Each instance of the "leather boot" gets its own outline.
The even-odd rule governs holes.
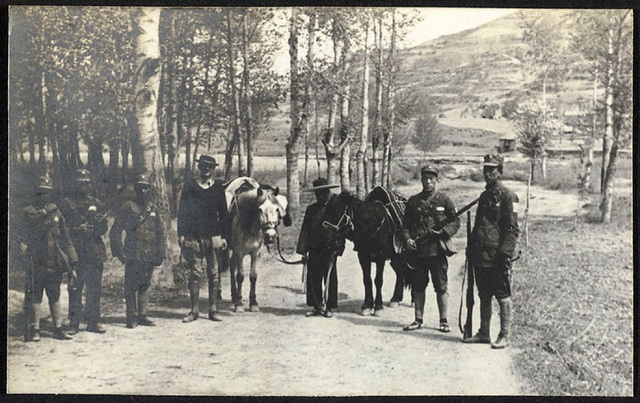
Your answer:
[[[53,338],[59,340],[72,340],[72,337],[67,334],[62,328],[63,327],[58,327],[54,329]]]
[[[442,294],[437,294],[436,298],[439,312],[440,323],[447,322],[448,322],[448,292],[446,292]]]
[[[504,348],[508,346],[508,337],[510,332],[510,328],[511,314],[512,303],[510,298],[505,298],[498,301],[500,306],[500,321],[501,329],[499,334],[495,342],[491,347],[495,349],[500,349]]]
[[[468,343],[474,343],[489,344],[491,343],[490,334],[490,325],[492,313],[492,307],[490,298],[486,299],[480,299],[480,328],[477,334],[472,337],[463,340],[463,342]]]
[[[190,294],[190,298],[191,310],[187,316],[182,319],[183,323],[189,323],[196,320],[199,316],[199,301],[200,285],[199,281],[192,281],[189,287]]]
[[[149,297],[148,292],[148,288],[140,291],[138,299],[138,325],[145,326],[156,326],[154,322],[148,318],[147,314],[148,308],[148,303]]]
[[[209,312],[217,312],[217,302],[220,289],[218,281],[213,279],[209,279],[208,284],[208,294],[209,308]]]

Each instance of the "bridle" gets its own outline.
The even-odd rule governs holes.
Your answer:
[[[347,228],[352,231],[354,230],[354,225],[351,216],[351,210],[349,204],[345,202],[345,206],[340,217],[340,218],[336,224],[334,224],[326,220],[324,220],[322,224],[324,228],[331,229],[334,233],[334,235],[344,234],[346,232],[345,229]],[[336,202],[334,201],[332,204]]]

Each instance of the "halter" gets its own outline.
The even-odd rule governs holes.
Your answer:
[[[348,227],[350,230],[354,230],[354,225],[350,213],[349,205],[346,203],[344,209],[340,218],[336,224],[333,224],[325,220],[322,224],[324,228],[330,229],[336,233],[342,233],[344,229]]]

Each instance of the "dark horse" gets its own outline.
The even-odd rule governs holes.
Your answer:
[[[346,190],[334,198],[327,207],[325,218],[325,226],[333,229],[354,243],[363,273],[363,280],[365,291],[365,298],[361,310],[362,315],[376,315],[383,307],[382,289],[385,260],[392,260],[392,267],[395,259],[399,257],[399,249],[394,243],[394,238],[399,228],[399,223],[396,223],[384,202],[370,199],[362,201]],[[404,277],[401,271],[396,271],[397,276],[391,306],[397,305],[402,299],[404,283]],[[374,302],[371,275],[371,263],[376,262],[376,274],[375,278],[376,296]]]

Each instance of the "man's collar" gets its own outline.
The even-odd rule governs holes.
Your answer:
[[[196,179],[196,183],[201,187],[205,189],[209,188],[214,184],[215,180],[213,177],[209,177],[206,181],[203,181],[201,177],[197,177]]]

